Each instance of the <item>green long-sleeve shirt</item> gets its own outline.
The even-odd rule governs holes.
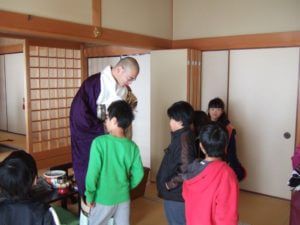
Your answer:
[[[105,205],[112,205],[127,201],[130,199],[130,190],[138,185],[143,178],[144,172],[142,163],[138,147],[134,142],[126,138],[116,137],[108,134],[100,136],[94,139],[92,143],[91,148],[88,169],[86,179],[86,189],[85,193],[87,201],[90,202],[99,203]]]

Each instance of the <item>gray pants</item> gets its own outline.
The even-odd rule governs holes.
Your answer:
[[[100,204],[96,204],[94,208],[92,208],[89,217],[89,225],[107,225],[110,219],[113,218],[114,222],[114,225],[129,225],[130,204],[130,201],[129,201],[115,205],[109,206]]]

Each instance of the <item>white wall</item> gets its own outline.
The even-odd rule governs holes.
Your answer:
[[[101,4],[102,10],[102,26],[108,28],[109,28],[152,36],[170,39],[172,38],[172,0],[150,0],[128,0],[124,1],[116,0],[102,0]]]
[[[212,0],[174,0],[173,21],[173,40],[206,37],[236,35],[262,33],[296,31],[300,30],[300,0],[253,0],[249,1],[237,0],[228,0],[224,1]]]
[[[132,56],[138,61],[140,68],[140,72],[137,79],[131,85],[132,90],[138,99],[138,103],[137,107],[135,111],[135,119],[132,125],[132,131],[133,135],[132,138],[136,143],[139,146],[142,160],[145,167],[150,167],[150,57],[149,53],[144,55],[136,55]],[[106,57],[104,58],[90,58],[88,61],[89,75],[102,71],[107,65],[115,65],[119,61],[120,57]]]
[[[0,10],[2,10],[33,15],[38,16],[54,19],[63,20],[77,23],[88,24],[92,24],[92,0],[12,0],[6,1],[8,0],[2,0],[0,3]]]

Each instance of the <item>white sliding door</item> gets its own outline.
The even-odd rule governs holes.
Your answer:
[[[157,50],[151,52],[151,180],[154,181],[158,170],[164,155],[164,149],[167,148],[170,141],[170,132],[169,119],[167,115],[167,109],[174,103],[181,100],[186,102],[187,98],[187,83],[188,53],[188,49],[174,49],[172,50]]]
[[[133,127],[132,139],[136,142],[140,149],[140,152],[144,167],[150,167],[150,54],[146,54],[144,55],[132,56],[138,61],[140,68],[140,73],[137,79],[130,86],[133,92],[138,98],[138,103],[137,107],[135,111],[135,119],[133,122],[132,129]]]
[[[230,74],[229,97],[229,116],[233,124],[237,129],[237,146],[238,154],[242,163],[247,170],[248,174],[247,178],[241,183],[241,188],[251,191],[288,199],[290,198],[290,191],[287,185],[287,182],[291,174],[291,157],[294,151],[298,81],[299,77],[299,48],[279,48],[273,49],[235,50],[230,52]],[[283,137],[285,133],[291,134],[290,138]]]
[[[201,98],[201,110],[207,111],[208,104],[210,100],[216,97],[220,97],[224,102],[227,108],[227,98],[228,76],[228,51],[208,51],[206,52],[202,52],[202,75]]]
[[[0,130],[2,130],[6,131],[7,129],[7,119],[6,102],[6,93],[5,76],[4,58],[4,55],[0,55]]]
[[[7,112],[7,125],[8,123],[7,131],[20,134],[26,134],[25,117],[25,111],[23,107],[23,99],[25,94],[24,89],[25,83],[24,85],[25,77],[25,59],[23,53],[18,53],[14,54],[9,54],[5,55],[5,64],[6,86]]]

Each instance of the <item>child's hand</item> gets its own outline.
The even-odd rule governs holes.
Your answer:
[[[94,208],[95,207],[95,203],[92,202],[92,203],[87,202],[87,206],[91,208]]]
[[[170,190],[170,189],[167,184],[166,182],[165,185],[165,186],[168,191]]]

